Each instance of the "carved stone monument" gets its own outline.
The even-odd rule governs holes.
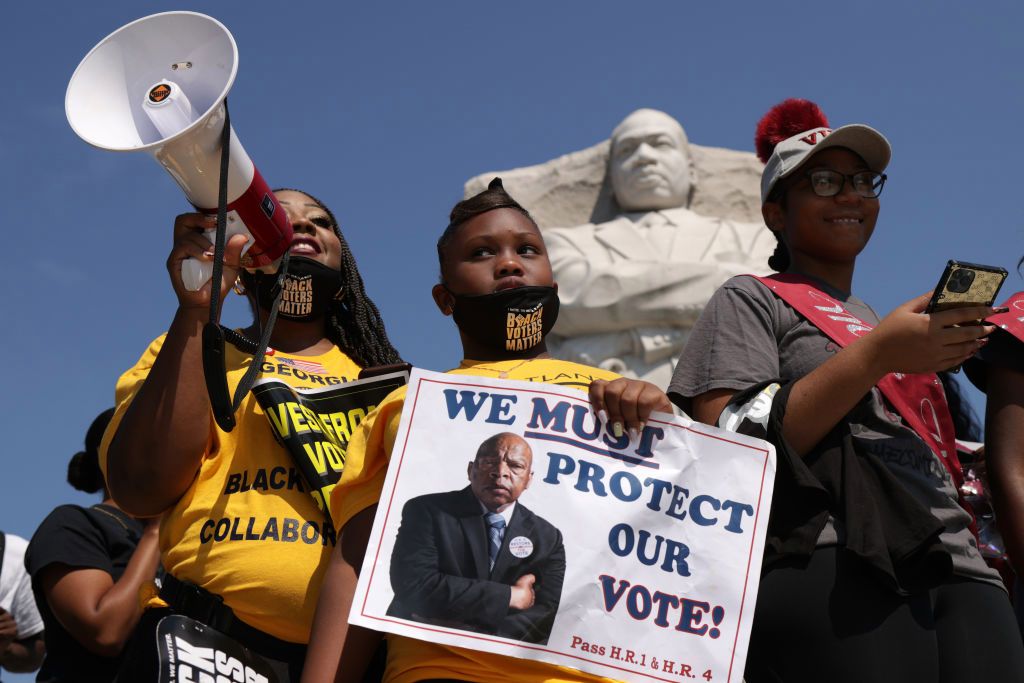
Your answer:
[[[760,214],[759,185],[761,166],[754,154],[690,145],[681,124],[663,112],[644,108],[631,113],[613,130],[611,140],[537,166],[479,175],[465,184],[466,196],[482,190],[494,175],[502,176],[506,189],[531,212],[543,230],[559,289],[562,309],[548,345],[554,356],[601,367],[667,387],[675,363],[692,326],[712,294],[728,278],[741,273],[766,274],[768,258],[775,248],[775,237],[764,227]]]

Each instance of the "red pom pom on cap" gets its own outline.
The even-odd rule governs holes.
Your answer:
[[[755,147],[758,157],[763,163],[767,163],[778,143],[799,133],[821,127],[829,127],[826,116],[816,104],[808,100],[795,98],[790,98],[772,107],[758,123],[755,135]]]

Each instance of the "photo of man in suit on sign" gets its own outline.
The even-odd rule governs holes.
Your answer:
[[[517,502],[532,480],[532,449],[522,437],[506,431],[483,440],[468,467],[469,486],[460,490],[419,496],[406,501],[391,560],[390,577],[395,596],[387,611],[391,616],[545,645],[557,612],[566,567],[562,535],[554,526]]]

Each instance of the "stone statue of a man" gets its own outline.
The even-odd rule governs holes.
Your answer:
[[[562,309],[548,346],[556,357],[599,366],[667,387],[676,360],[693,325],[713,292],[728,278],[740,273],[768,273],[767,260],[775,248],[775,237],[760,223],[744,223],[700,215],[688,209],[695,179],[685,133],[677,121],[663,112],[642,108],[628,115],[612,132],[609,168],[615,200],[623,212],[609,222],[543,230],[559,289]]]

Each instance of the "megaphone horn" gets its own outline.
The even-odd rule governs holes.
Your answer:
[[[209,214],[217,212],[221,146],[220,139],[225,120],[225,99],[236,77],[238,57],[236,42],[223,24],[204,14],[180,11],[156,14],[133,21],[110,34],[90,51],[76,69],[68,85],[65,102],[67,119],[78,136],[93,146],[110,151],[141,151],[149,153],[168,171],[198,211]],[[227,181],[227,235],[243,234],[249,237],[241,264],[248,268],[272,271],[291,243],[293,231],[284,211],[231,129]],[[196,291],[212,276],[212,263],[188,259],[182,263],[183,282],[189,290]],[[213,230],[206,232],[212,241]]]

